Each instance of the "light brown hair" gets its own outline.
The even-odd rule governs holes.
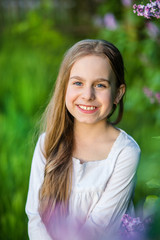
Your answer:
[[[61,204],[60,214],[67,214],[67,209],[72,183],[72,153],[74,145],[73,130],[74,120],[73,118],[66,108],[65,103],[65,97],[71,68],[76,61],[78,59],[84,56],[89,55],[107,56],[116,77],[116,88],[118,89],[121,84],[125,84],[124,77],[124,66],[122,57],[118,49],[112,44],[104,40],[92,40],[83,40],[77,43],[68,50],[65,55],[61,65],[57,79],[53,96],[45,112],[46,119],[45,126],[45,130],[44,155],[46,159],[46,164],[45,168],[44,181],[40,190],[39,199],[40,200],[39,211],[43,222],[47,225],[51,219],[52,214],[57,204]],[[121,120],[123,113],[123,96],[119,103],[119,109],[117,118],[113,124],[117,124]],[[113,109],[110,115],[112,115],[115,110],[115,105]]]

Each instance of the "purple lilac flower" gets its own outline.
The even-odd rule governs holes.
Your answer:
[[[121,0],[122,4],[127,7],[131,6],[132,2],[132,0]]]
[[[151,22],[147,22],[146,25],[148,32],[149,36],[153,38],[155,38],[160,34],[160,30],[155,24]]]
[[[105,27],[111,30],[115,30],[118,26],[117,22],[114,15],[111,13],[107,13],[104,17],[104,23]]]
[[[128,214],[125,214],[122,219],[122,226],[126,228],[125,229],[128,231],[126,232],[142,231],[144,230],[144,228],[143,224],[140,219],[139,217],[135,218],[130,217]]]
[[[148,19],[151,19],[149,18],[154,17],[158,19],[160,18],[160,0],[155,0],[157,1],[152,2],[152,0],[150,0],[150,3],[145,4],[147,5],[143,5],[139,4],[139,5],[134,4],[133,7],[134,10],[132,11],[135,13],[137,13],[137,16],[143,16]]]
[[[150,101],[152,104],[155,102],[154,95],[153,91],[146,87],[145,88],[144,86],[143,91],[146,96]]]
[[[127,214],[125,214],[122,218],[122,222],[120,232],[120,239],[124,240],[143,240],[145,236],[146,232],[145,232],[146,230],[145,221],[141,221],[141,219],[139,217],[135,218],[132,217]]]
[[[156,93],[152,91],[152,90],[147,87],[144,87],[143,90],[144,93],[149,100],[150,100],[151,104],[156,103],[154,102],[158,102],[159,105],[160,103],[160,92],[156,92]]]
[[[153,91],[146,87],[144,87],[143,90],[146,96],[149,97],[153,97]]]
[[[156,98],[159,104],[160,104],[160,92],[157,92],[155,95]]]

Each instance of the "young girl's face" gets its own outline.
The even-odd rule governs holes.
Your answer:
[[[81,58],[77,60],[74,64],[71,69],[66,94],[66,106],[68,110],[74,118],[78,122],[90,124],[94,124],[100,121],[106,121],[107,115],[111,112],[113,104],[115,100],[115,95],[116,91],[115,84],[115,75],[110,65],[108,58],[94,55],[89,55]]]

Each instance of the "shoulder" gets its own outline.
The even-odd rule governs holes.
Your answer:
[[[139,152],[139,153],[141,152],[140,147],[133,137],[126,133],[124,130],[120,129],[118,130],[120,130],[121,140],[121,145],[124,150],[125,148],[129,150],[129,149],[135,151],[135,152]]]
[[[138,165],[140,158],[141,151],[139,146],[137,142],[135,141],[133,137],[132,137],[123,130],[121,129],[119,129],[120,131],[118,146],[118,157],[117,161],[122,164],[128,165],[129,166],[133,165],[138,166]]]

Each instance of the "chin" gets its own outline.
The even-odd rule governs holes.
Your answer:
[[[81,119],[76,119],[76,122],[83,124],[96,124],[100,122],[101,120],[96,121],[94,120],[81,120],[83,119],[79,120]]]

